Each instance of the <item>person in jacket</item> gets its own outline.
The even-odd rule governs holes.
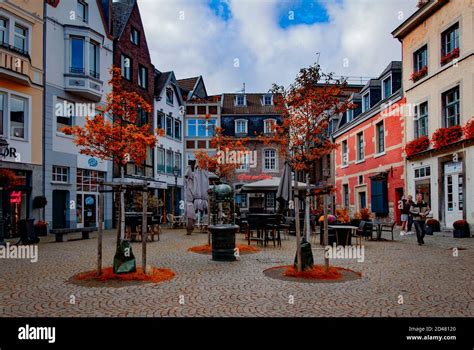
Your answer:
[[[426,233],[426,216],[430,213],[430,208],[428,204],[423,201],[423,195],[420,193],[416,193],[416,201],[410,207],[410,212],[412,215],[417,237],[418,244],[423,246],[424,242],[424,237]]]

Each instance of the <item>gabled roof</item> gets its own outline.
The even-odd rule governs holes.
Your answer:
[[[134,7],[136,4],[136,0],[119,0],[112,3],[113,8],[112,9],[112,33],[114,38],[121,39],[120,38],[132,12]]]
[[[196,85],[197,80],[198,82],[199,76],[196,77],[192,77],[190,78],[180,79],[179,78],[178,83],[183,90],[187,92],[189,92],[193,90]]]
[[[237,95],[242,95],[242,93],[224,93],[222,99],[222,110],[221,114],[230,114],[239,115],[250,114],[254,115],[275,114],[275,115],[280,114],[276,110],[274,105],[267,106],[262,104],[262,99],[264,95],[268,95],[268,93],[245,93],[246,98],[246,102],[247,102],[245,106],[235,106],[235,99]]]
[[[401,70],[402,68],[402,62],[400,61],[391,61],[388,65],[379,76],[379,79],[383,78],[389,71],[397,70]]]
[[[195,77],[194,77],[182,79],[177,80],[179,86],[180,86],[182,93],[183,100],[187,101],[200,96],[195,96],[195,93],[197,88],[201,83],[204,90],[205,96],[206,97],[207,97],[207,93],[202,76],[197,76]]]
[[[154,93],[155,97],[160,97],[163,91],[166,87],[170,85],[172,86],[179,101],[179,105],[183,105],[183,99],[181,95],[181,91],[173,71],[165,72],[161,72],[155,69],[155,80]]]

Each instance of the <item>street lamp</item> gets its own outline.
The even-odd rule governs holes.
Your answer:
[[[175,185],[172,192],[172,210],[173,218],[175,215],[175,204],[174,199],[175,193],[175,189],[177,189],[177,181],[178,177],[180,174],[180,169],[176,164],[173,169],[173,173],[175,178]]]

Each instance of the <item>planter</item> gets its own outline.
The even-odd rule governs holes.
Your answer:
[[[218,225],[210,225],[208,228],[212,236],[212,260],[219,261],[236,261],[235,250],[235,234],[239,229],[239,225],[227,224],[220,224]]]
[[[433,231],[434,232],[432,227],[427,225],[425,230],[425,234],[428,235],[433,235]]]
[[[47,226],[34,226],[34,231],[36,236],[47,236]]]
[[[453,237],[456,238],[469,238],[470,236],[470,231],[469,227],[466,227],[462,229],[454,229],[453,232]]]
[[[427,228],[430,228],[432,232],[439,232],[441,231],[440,224],[437,220],[432,222],[432,223],[428,220],[426,224]]]

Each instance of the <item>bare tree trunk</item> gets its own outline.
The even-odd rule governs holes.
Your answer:
[[[98,220],[99,224],[98,233],[98,242],[97,263],[97,275],[101,275],[102,273],[102,250],[103,228],[103,219],[104,197],[104,193],[100,191],[99,196],[99,216]]]
[[[296,236],[297,254],[297,271],[300,272],[302,271],[301,250],[301,230],[300,226],[299,209],[299,202],[297,182],[295,179],[294,202],[295,200],[295,232]]]
[[[144,185],[143,192],[142,191],[143,203],[142,225],[142,268],[144,273],[146,274],[146,254],[147,234],[148,230],[147,225],[147,206],[148,198],[147,185]]]
[[[125,236],[125,204],[124,193],[124,189],[121,185],[120,198],[121,207],[120,214],[120,239],[123,240]],[[124,167],[122,164],[120,169],[121,175],[121,183],[123,183],[124,179]]]
[[[305,173],[306,187],[305,208],[305,226],[306,231],[305,233],[306,239],[309,243],[310,239],[311,232],[310,217],[310,188],[309,190],[310,182],[310,177],[309,173]]]
[[[324,194],[324,198],[323,202],[324,208],[324,246],[327,247],[328,245],[328,214],[327,210],[328,204],[328,194]],[[324,254],[325,262],[325,268],[327,272],[329,269],[329,258],[326,257],[326,254]]]

